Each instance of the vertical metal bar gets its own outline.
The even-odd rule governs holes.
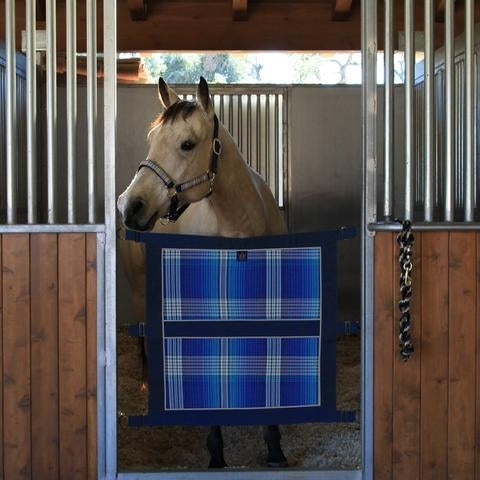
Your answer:
[[[5,23],[6,45],[6,92],[7,96],[6,101],[6,165],[7,187],[7,224],[15,224],[17,220],[17,152],[18,148],[17,141],[17,119],[16,96],[16,69],[15,36],[15,0],[5,0]]]
[[[473,182],[474,142],[475,138],[474,125],[474,115],[475,111],[474,98],[474,60],[473,56],[474,52],[474,0],[465,0],[465,34],[466,38],[465,59],[465,156],[465,207],[464,218],[466,222],[471,222],[474,218],[474,193]]]
[[[434,111],[434,32],[433,28],[434,24],[434,4],[433,0],[425,0],[425,77],[424,82],[425,86],[424,121],[425,121],[424,152],[424,221],[429,222],[433,220],[433,209],[434,205],[433,188],[433,169],[435,152]]]
[[[264,138],[265,142],[265,178],[267,183],[271,188],[270,169],[270,161],[271,163],[270,154],[270,140],[271,136],[270,125],[270,94],[266,93],[265,117],[265,134]]]
[[[224,123],[224,112],[225,108],[224,103],[224,94],[221,94],[220,97],[220,115],[219,113],[220,118],[220,122],[223,123]]]
[[[47,201],[47,220],[49,224],[54,224],[57,220],[56,204],[57,196],[57,137],[57,101],[56,60],[57,56],[56,51],[56,5],[55,0],[46,0],[46,25],[47,47],[47,69],[46,73],[47,105],[47,179],[48,186]]]
[[[405,0],[405,24],[404,28],[405,32],[405,210],[404,215],[406,219],[412,220],[413,214],[413,190],[412,186],[413,178],[413,165],[415,153],[414,124],[414,53],[415,48],[414,43],[414,9],[413,0]]]
[[[27,220],[29,224],[37,223],[37,158],[36,154],[37,148],[37,138],[36,134],[37,120],[37,115],[36,74],[36,37],[35,33],[36,25],[36,5],[35,0],[27,0],[26,5],[26,102],[27,154]]]
[[[282,136],[283,140],[282,159],[282,175],[283,179],[282,206],[286,207],[285,209],[287,225],[290,227],[290,219],[288,205],[291,197],[290,192],[291,164],[290,160],[291,154],[290,129],[288,128],[289,122],[289,114],[291,106],[290,97],[289,93],[290,89],[285,88],[283,92],[282,105]]]
[[[251,102],[251,98],[252,94],[249,93],[247,97],[247,163],[252,166],[252,117]]]
[[[76,140],[77,118],[77,92],[76,79],[77,75],[76,54],[76,0],[67,0],[66,5],[66,41],[67,45],[66,60],[67,65],[66,78],[67,114],[67,222],[70,224],[76,223]]]
[[[279,150],[279,94],[275,94],[274,113],[274,154],[274,194],[278,204],[279,199],[279,195],[280,185],[281,180],[279,177],[279,163],[280,159]]]
[[[229,100],[228,111],[228,129],[230,133],[233,137],[234,134],[233,129],[233,103],[233,95],[231,94],[227,96]]]
[[[257,93],[256,98],[256,147],[255,170],[261,175],[263,174],[261,166],[261,107],[261,95]]]
[[[361,1],[362,37],[362,105],[363,127],[362,184],[363,188],[362,209],[362,315],[361,324],[362,344],[361,348],[362,384],[361,421],[363,480],[369,480],[373,479],[373,316],[374,238],[368,230],[368,223],[376,221],[376,174],[377,152],[376,146],[377,114],[376,64],[377,60],[377,0]]]
[[[96,34],[97,26],[97,16],[96,14],[97,4],[96,0],[87,0],[87,93],[87,121],[88,149],[88,222],[92,224],[96,222],[96,148],[97,106],[97,38]]]
[[[238,109],[237,113],[238,133],[237,143],[239,146],[240,150],[243,154],[244,151],[243,146],[243,99],[241,94],[240,93],[237,97],[237,105]]]
[[[104,1],[103,5],[104,25],[103,31],[104,59],[104,139],[105,225],[105,324],[106,348],[106,387],[105,391],[106,403],[105,415],[106,421],[106,457],[105,461],[106,478],[116,478],[117,471],[117,422],[116,369],[116,250],[115,177],[117,102],[117,64],[116,60],[117,52],[117,14],[115,1]]]
[[[393,215],[393,206],[392,202],[393,196],[393,170],[394,148],[393,121],[394,107],[393,84],[394,74],[393,53],[393,0],[385,0],[385,9],[384,13],[385,17],[384,60],[384,128],[385,132],[384,141],[384,210],[383,214],[386,221],[390,220]]]

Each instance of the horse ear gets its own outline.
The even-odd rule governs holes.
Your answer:
[[[163,79],[162,77],[159,78],[158,87],[159,99],[165,109],[166,109],[173,104],[179,101],[180,99],[174,90],[169,87]]]
[[[208,84],[204,78],[200,76],[200,81],[197,88],[197,95],[196,93],[197,100],[205,112],[209,113],[213,111],[213,105],[210,97]]]

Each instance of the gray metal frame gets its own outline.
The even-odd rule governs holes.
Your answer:
[[[376,1],[362,1],[362,99],[363,153],[362,158],[363,170],[362,228],[361,235],[362,247],[361,272],[362,278],[361,329],[362,339],[361,362],[362,369],[361,416],[363,480],[369,480],[373,478],[373,299],[374,239],[372,234],[367,227],[369,223],[375,222],[377,217],[376,208],[377,124],[377,89],[376,82],[377,50],[377,5]]]
[[[105,382],[104,410],[100,413],[105,420],[105,438],[99,438],[99,458],[104,458],[104,471],[99,471],[99,478],[115,479],[117,474],[117,395],[116,362],[116,215],[115,169],[117,104],[117,47],[116,43],[117,33],[117,18],[116,1],[105,1],[103,5],[104,25],[104,149],[105,175],[105,288],[104,292],[105,304]]]

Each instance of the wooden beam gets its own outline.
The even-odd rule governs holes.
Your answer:
[[[352,7],[352,0],[333,0],[333,6],[332,21],[344,21],[348,19],[350,15]]]
[[[445,5],[446,1],[444,0],[436,0],[436,7],[435,18],[436,22],[443,23],[444,23],[445,19]]]
[[[233,0],[232,3],[232,10],[233,20],[236,21],[246,21],[248,18],[248,0]]]
[[[147,18],[147,0],[128,0],[128,5],[130,13],[131,20],[136,21],[145,21]]]

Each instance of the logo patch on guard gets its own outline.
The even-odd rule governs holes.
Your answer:
[[[237,261],[246,261],[248,258],[248,251],[244,250],[239,250],[241,251],[237,251]]]

